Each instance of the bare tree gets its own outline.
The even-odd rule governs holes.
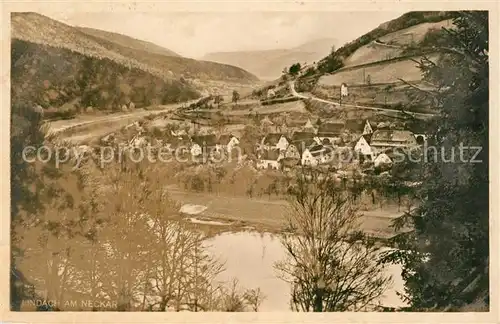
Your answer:
[[[260,288],[256,288],[258,289],[249,289],[244,293],[243,297],[246,301],[249,306],[251,307],[254,312],[258,312],[260,307],[262,303],[265,299],[266,297],[262,292]]]
[[[308,176],[300,175],[294,188],[290,192],[290,211],[287,217],[287,227],[285,232],[294,234],[283,234],[281,241],[287,252],[287,258],[277,263],[276,267],[280,273],[281,278],[291,284],[292,291],[290,307],[296,311],[353,311],[368,310],[376,304],[377,300],[383,293],[391,279],[383,275],[384,268],[376,262],[379,252],[374,242],[363,235],[358,229],[359,218],[346,192],[338,189],[333,180],[326,175],[313,174]]]

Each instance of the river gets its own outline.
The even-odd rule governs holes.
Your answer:
[[[220,274],[219,280],[228,281],[236,276],[243,288],[260,288],[266,297],[259,310],[266,312],[284,312],[289,311],[290,285],[278,278],[273,264],[277,261],[282,260],[285,256],[285,252],[278,238],[270,234],[262,234],[247,232],[239,232],[237,233],[224,233],[209,240],[209,250],[225,264],[226,271]],[[403,281],[400,274],[402,269],[396,265],[387,267],[387,274],[392,276],[393,283],[381,299],[382,305],[392,307],[399,307],[404,305],[397,295],[395,291],[403,291]]]

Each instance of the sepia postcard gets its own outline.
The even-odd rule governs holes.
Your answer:
[[[498,181],[498,109],[498,2],[309,2],[100,2],[96,1],[50,2],[7,1],[2,3],[2,131],[5,180],[2,186],[4,212],[1,237],[1,323],[74,322],[142,322],[383,323],[403,322],[498,323]]]

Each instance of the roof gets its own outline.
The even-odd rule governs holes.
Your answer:
[[[329,134],[338,135],[342,134],[342,133],[344,129],[344,123],[338,122],[330,122],[328,123],[322,123],[319,127],[318,131],[318,135],[325,134]]]
[[[264,137],[263,144],[273,146],[277,144],[282,136],[286,136],[284,134],[280,133],[270,133]]]
[[[280,157],[280,152],[277,150],[267,150],[263,151],[261,156],[260,159],[263,160],[268,160],[277,161]]]
[[[357,131],[362,132],[365,124],[363,120],[355,119],[348,119],[345,124],[345,128],[352,131]]]
[[[365,134],[360,137],[363,137],[365,139],[368,144],[370,144],[373,133],[369,133],[371,134]]]
[[[315,138],[308,138],[308,139],[297,141],[292,142],[292,143],[297,149],[300,155],[301,154],[302,154],[305,149],[312,147],[315,145],[317,145],[317,142],[313,139]]]
[[[415,139],[413,133],[409,131],[405,130],[390,130],[386,129],[380,130],[380,129],[373,132],[371,139],[371,144],[378,142],[400,142],[411,141]]]
[[[294,142],[306,140],[313,139],[315,136],[316,135],[312,132],[301,132],[297,131],[299,132],[294,132],[291,139],[293,143]]]
[[[204,135],[192,136],[192,142],[197,144],[201,146],[215,146],[217,143],[217,139],[215,134],[212,134],[208,135]]]

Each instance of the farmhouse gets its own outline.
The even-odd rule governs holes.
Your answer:
[[[305,149],[303,153],[302,152],[301,164],[305,166],[311,166],[313,167],[325,163],[329,162],[332,158],[333,154],[333,151],[331,147],[320,145],[315,145]]]
[[[347,119],[345,125],[345,129],[351,132],[352,133],[362,133],[364,128],[364,124],[362,120],[356,119]]]
[[[377,168],[389,168],[393,163],[393,162],[389,156],[385,153],[381,153],[375,158],[374,163],[374,167]]]
[[[345,97],[348,96],[348,89],[347,84],[343,83],[341,85],[341,97]]]
[[[369,121],[367,120],[366,120],[364,125],[363,132],[362,134],[364,135],[368,134],[372,134],[373,132],[373,128]]]
[[[343,132],[345,126],[343,122],[330,122],[328,123],[322,123],[319,127],[317,134],[317,138],[318,137],[320,141],[323,141],[326,137],[332,144],[336,139],[340,138]]]
[[[374,155],[371,145],[370,147],[371,138],[371,134],[365,134],[360,137],[356,142],[354,146],[354,152],[358,153],[361,156],[365,159],[372,161],[374,157]]]
[[[378,129],[372,134],[370,146],[372,147],[374,154],[379,154],[379,153],[391,148],[402,148],[409,147],[417,145],[416,139],[412,132],[405,130],[396,130],[384,129],[382,130]]]
[[[273,169],[278,170],[280,167],[280,162],[283,158],[283,154],[278,150],[276,149],[272,149],[270,150],[266,150],[261,153],[257,162],[256,167],[259,169]]]
[[[270,133],[263,137],[263,138],[261,142],[261,148],[265,150],[271,150],[276,149],[281,151],[285,151],[287,148],[290,142],[290,140],[286,138],[285,134],[279,133]]]
[[[315,133],[317,132],[317,130],[314,126],[310,119],[308,119],[306,123],[305,123],[303,127],[302,127],[304,132]]]

